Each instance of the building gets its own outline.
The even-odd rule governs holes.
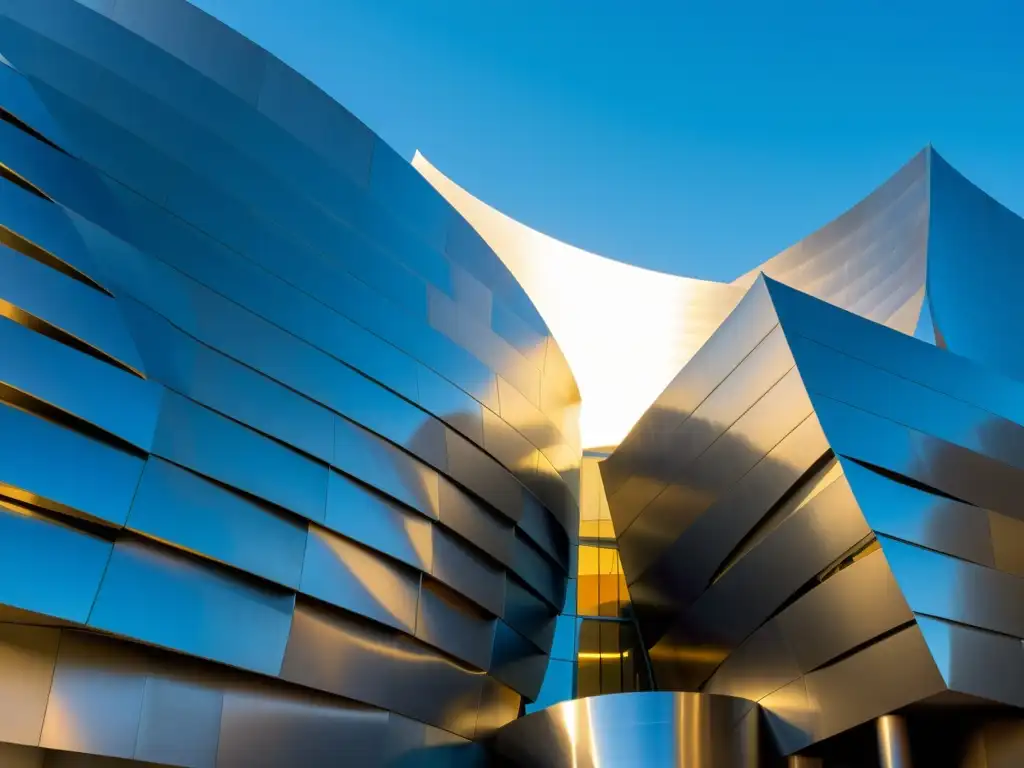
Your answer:
[[[0,350],[0,646],[0,766],[35,768],[521,765],[632,766],[910,765],[992,768],[1022,764],[1024,516],[1016,503],[1024,487],[1024,355],[1013,331],[1024,326],[1014,291],[1024,272],[1024,222],[965,180],[929,148],[839,219],[728,284],[651,273],[561,244],[489,208],[417,155],[411,166],[339,104],[265,52],[183,0],[0,0]]]

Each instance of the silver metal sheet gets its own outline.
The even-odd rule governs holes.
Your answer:
[[[950,690],[1017,707],[1024,707],[1024,649],[1019,639],[918,614],[917,623],[932,656]]]
[[[883,551],[876,550],[833,575],[781,612],[772,622],[778,626],[799,665],[800,672],[807,673],[893,629],[912,620],[913,616],[901,591],[890,570]]]
[[[433,532],[434,558],[431,575],[495,616],[501,615],[505,591],[505,572],[475,553],[471,549],[440,529],[435,528]]]
[[[28,602],[4,607],[5,617],[50,623],[71,619],[126,639],[98,644],[76,701],[105,696],[104,654],[139,667],[123,674],[143,696],[130,706],[115,701],[95,743],[67,743],[53,760],[103,764],[115,758],[194,766],[292,762],[305,748],[310,766],[343,758],[355,738],[372,746],[350,757],[361,764],[379,762],[386,733],[338,711],[363,711],[338,700],[290,698],[264,676],[277,676],[288,648],[285,676],[316,661],[322,667],[294,683],[386,706],[425,723],[415,751],[423,761],[483,764],[480,749],[462,750],[462,739],[485,735],[517,715],[521,695],[487,674],[497,617],[509,610],[531,637],[503,662],[544,657],[553,629],[551,604],[562,604],[578,462],[577,389],[562,354],[527,296],[492,251],[458,249],[471,241],[461,219],[409,165],[321,91],[225,26],[179,0],[130,9],[100,1],[44,0],[0,15],[0,50],[12,60],[10,91],[0,73],[0,104],[39,104],[68,141],[66,155],[7,122],[0,123],[0,153],[58,206],[0,181],[0,217],[10,262],[34,280],[8,281],[18,303],[122,366],[146,372],[143,388],[167,387],[152,444],[129,396],[69,362],[47,366],[30,350],[12,357],[26,376],[31,355],[36,379],[11,382],[70,415],[65,429],[0,407],[0,426],[18,438],[1,458],[4,491],[58,514],[77,514],[132,529],[101,548],[106,575],[69,574],[55,593],[51,571],[24,587],[33,564],[12,553]],[[296,587],[315,593],[326,628],[302,637],[292,626]],[[55,534],[28,548],[38,565],[87,563]],[[108,458],[104,442],[88,443],[86,421],[152,455],[146,460]],[[451,300],[460,323],[441,333],[429,325],[427,294]],[[521,599],[506,601],[505,570],[495,562],[520,569],[550,605],[519,585]],[[429,643],[369,626],[351,610],[416,631]],[[235,742],[220,709],[223,698],[241,701]],[[459,594],[438,587],[419,596],[420,570]],[[70,542],[94,540],[71,528],[51,526]],[[160,646],[176,653],[133,653],[129,643]],[[376,602],[392,575],[407,586]],[[518,544],[512,531],[529,504],[529,518]],[[53,384],[71,371],[82,392]],[[444,252],[450,248],[473,267],[457,268]],[[307,521],[320,522],[307,551]],[[94,408],[99,390],[115,405]],[[292,647],[315,648],[312,660]],[[442,494],[438,471],[451,477]]]
[[[302,572],[308,524],[220,486],[175,465],[150,456],[139,484],[126,527],[156,539],[211,558],[294,589]]]
[[[506,566],[513,566],[513,552],[515,545],[513,527],[506,519],[498,516],[464,492],[445,478],[439,478],[439,513],[440,523],[458,534],[484,552]]]
[[[877,532],[990,567],[995,565],[994,548],[998,539],[990,535],[989,512],[985,510],[904,484],[848,460],[841,460],[844,472],[868,524]]]
[[[333,459],[334,415],[327,409],[266,377],[201,344],[176,328],[156,313],[130,298],[122,297],[119,301],[122,312],[144,355],[149,375],[180,394],[324,461]]]
[[[151,675],[146,678],[134,757],[139,760],[198,768],[216,768],[218,756],[218,743],[224,728],[222,717],[223,692],[211,681],[195,680],[184,677]]]
[[[428,519],[379,495],[339,473],[331,471],[328,483],[328,495],[324,526],[334,531],[390,556],[428,574],[433,564],[433,526]]]
[[[417,608],[420,579],[419,574],[380,555],[314,525],[310,527],[299,590],[304,593],[337,606],[413,634],[417,626]]]
[[[117,525],[124,524],[144,463],[137,457],[0,402],[0,433],[18,437],[0,442],[0,485],[5,486],[7,495],[44,506],[51,502]]]
[[[45,336],[4,317],[0,317],[0,344],[6,352],[0,365],[0,384],[22,393],[44,405],[55,408],[139,449],[149,450],[152,444],[164,387],[142,379]],[[12,393],[6,398],[16,400],[17,396]]]
[[[496,619],[486,616],[472,605],[452,594],[440,586],[428,580],[423,580],[415,623],[415,636],[432,645],[479,669],[485,670],[490,667],[492,648],[494,643]]]
[[[436,472],[394,446],[345,419],[337,417],[335,428],[335,449],[333,466],[430,517],[438,518],[438,477]]]
[[[821,730],[814,735],[820,739],[842,732],[856,725],[926,698],[945,689],[945,684],[918,628],[911,627],[866,648],[853,656],[814,672],[806,678],[809,699],[816,702]],[[767,701],[761,701],[763,707],[768,707]]]
[[[388,713],[376,709],[309,696],[296,695],[271,697],[256,690],[225,693],[216,764],[218,768],[272,768],[288,764],[317,766],[340,762],[368,766],[381,765],[380,754],[387,738]]]
[[[481,404],[453,384],[424,366],[417,367],[418,401],[420,405],[476,444],[482,446],[484,441]]]
[[[142,361],[118,311],[116,301],[103,293],[28,256],[6,247],[0,247],[0,273],[3,277],[3,287],[0,291],[0,299],[61,330],[105,356],[132,370],[143,371]]]
[[[0,603],[16,608],[83,624],[88,618],[110,558],[113,546],[108,541],[60,524],[17,505],[0,505]]]
[[[912,611],[1020,638],[1024,637],[1024,581],[1020,578],[885,537],[879,538],[893,576]]]
[[[707,694],[658,692],[609,695],[562,703],[520,719],[500,730],[496,737],[496,751],[514,764],[558,768],[624,768],[628,766],[674,766],[692,768],[743,768],[758,764],[757,730],[737,728],[738,710],[748,704],[739,699]]]
[[[0,742],[4,742],[34,746],[38,745],[51,688],[60,635],[60,631],[56,629],[8,624],[0,624]]]
[[[116,544],[88,622],[89,626],[191,655],[267,674],[277,674],[284,654],[295,600],[294,595],[247,583],[229,574],[212,570],[184,557],[175,557],[148,545],[121,540]]]
[[[525,638],[499,619],[495,631],[493,652],[490,671],[492,676],[529,699],[534,699],[538,695],[548,662],[548,657]]]
[[[111,655],[106,644],[83,635],[75,635],[60,645],[49,704],[40,739],[40,747],[132,759],[135,752],[145,688],[145,660],[137,654],[123,653]]]
[[[154,453],[197,472],[262,498],[314,521],[322,522],[326,500],[328,468],[259,434],[173,393],[167,392],[161,413],[153,448]]]
[[[468,738],[474,733],[483,675],[464,668],[410,638],[298,603],[281,675],[286,680],[386,708],[441,727]]]
[[[467,440],[450,429],[447,433],[448,475],[478,495],[512,520],[516,521],[520,520],[523,489],[500,465]]]

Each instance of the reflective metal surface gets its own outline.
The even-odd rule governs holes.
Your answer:
[[[651,403],[683,365],[695,357],[761,272],[832,303],[902,331],[913,334],[924,298],[928,240],[929,152],[919,154],[888,182],[841,217],[731,283],[718,283],[646,270],[590,253],[553,239],[505,216],[454,183],[417,152],[412,164],[480,234],[525,289],[552,330],[579,385],[582,402],[580,430],[583,448],[613,447],[619,444]],[[595,318],[615,317],[595,332]]]
[[[513,722],[498,732],[495,741],[496,752],[511,765],[541,768],[625,768],[633,766],[672,766],[676,768],[753,768],[761,764],[757,712],[745,701],[726,696],[691,693],[637,692],[587,698],[561,703]]]
[[[0,763],[51,766],[105,765],[109,759],[182,766],[481,765],[482,747],[470,745],[518,716],[521,701],[538,695],[566,590],[579,483],[578,390],[548,328],[509,271],[411,166],[342,107],[266,52],[183,0],[123,3],[89,0],[0,0],[0,432],[0,750]]]
[[[418,156],[413,167],[315,85],[183,0],[0,0],[0,349],[0,721],[0,764],[41,766],[172,765],[186,766],[483,765],[489,736],[507,757],[559,764],[757,765],[762,717],[779,752],[813,761],[817,748],[899,710],[971,704],[1024,707],[1024,513],[1024,401],[1013,287],[1024,225],[927,149],[851,211],[730,284],[648,273],[568,247],[507,219],[465,193]],[[938,347],[910,338],[926,301]],[[969,738],[1019,755],[981,726]],[[521,710],[565,702],[509,725]],[[607,460],[580,447],[618,446]],[[702,693],[644,694],[653,685]]]
[[[909,738],[906,721],[902,716],[889,714],[876,719],[876,725],[879,761],[881,768],[912,768]]]
[[[1022,465],[1024,384],[762,276],[736,309],[601,468],[627,581],[658,688],[732,695],[759,702],[780,752],[818,760],[817,747],[881,718],[883,765],[906,765],[915,727],[886,719],[898,710],[946,705],[1024,706],[1024,622],[1020,578]],[[929,743],[932,724],[919,737]]]

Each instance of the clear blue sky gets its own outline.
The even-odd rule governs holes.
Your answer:
[[[441,170],[485,201],[542,231],[587,249],[652,268],[713,279],[731,279],[839,214],[880,183],[928,142],[977,184],[1018,212],[1024,212],[1024,2],[1020,0],[779,0],[653,0],[631,3],[621,0],[193,0],[315,81],[408,158],[418,147]]]

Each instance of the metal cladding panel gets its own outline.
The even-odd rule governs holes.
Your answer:
[[[975,506],[901,483],[853,461],[841,460],[845,476],[856,496],[866,520],[875,532],[898,540],[914,542],[932,550],[949,554],[964,560],[992,567],[996,566],[995,547],[1006,541],[1009,547],[1017,538],[1014,523],[1024,524]],[[1001,520],[1008,529],[1006,537],[991,534],[993,524],[999,526]]]
[[[41,747],[124,758],[133,758],[140,721],[145,688],[145,659],[138,653],[108,655],[109,646],[102,642],[86,640],[79,642],[73,640],[62,644],[58,654],[49,703],[39,742]]]
[[[259,503],[159,458],[151,456],[142,475],[126,525],[128,529],[218,561],[285,586],[297,588],[302,571],[308,525],[303,521],[283,514],[268,505]]]
[[[430,573],[433,566],[433,527],[425,517],[397,504],[337,472],[332,471],[329,476],[327,505],[324,523],[326,528],[407,564],[425,573]]]
[[[924,615],[917,615],[917,622],[932,655],[950,690],[1017,707],[1024,707],[1024,650],[1019,639]]]
[[[895,579],[912,611],[1019,638],[1024,636],[1024,582],[1021,578],[882,536],[880,542]]]
[[[62,728],[57,698],[48,700],[46,738],[82,758],[196,766],[326,764],[343,756],[370,766],[397,760],[479,762],[480,750],[458,750],[517,716],[522,695],[535,695],[566,588],[570,533],[576,532],[579,391],[546,325],[499,257],[468,234],[466,222],[415,170],[339,104],[261,49],[183,0],[146,3],[0,0],[0,109],[12,118],[0,121],[0,331],[7,354],[0,369],[0,524],[10,530],[0,580],[2,618],[75,627],[120,638],[103,646],[113,663],[138,664],[142,646],[163,648],[157,671],[116,671],[110,687],[100,661],[57,672],[79,709],[102,699],[87,736]],[[418,720],[405,747],[391,750],[391,711]],[[514,625],[524,633],[518,645],[496,630]]]
[[[303,564],[302,577],[299,588],[302,592],[331,604],[376,620],[412,634],[416,630],[420,579],[418,573],[391,562],[371,550],[361,547],[316,526],[311,526]]]
[[[126,519],[133,495],[143,467],[143,462],[138,456],[121,450],[7,404],[0,404],[0,433],[10,436],[0,443],[0,486],[7,489],[7,495],[42,506],[55,505],[118,525]]]
[[[257,496],[314,521],[322,522],[326,500],[328,472],[327,467],[281,445],[236,422],[229,420],[178,395],[167,392],[157,429],[153,450],[155,454],[238,489]]]
[[[47,259],[37,248],[13,240],[13,236],[7,236],[7,245],[0,247],[0,274],[3,278],[0,300],[82,343],[89,353],[106,358],[134,371],[143,372],[142,361],[119,315],[116,300],[72,277],[48,266],[37,258]]]
[[[419,463],[415,459],[379,437],[375,434],[339,417],[335,423],[335,447],[333,465],[347,474],[434,519],[438,516],[439,479],[436,471]]]
[[[515,721],[498,732],[496,739],[497,752],[517,765],[529,765],[541,768],[624,768],[628,766],[667,766],[701,768],[743,768],[759,765],[758,731],[740,722],[749,703],[733,697],[693,693],[638,692],[602,696],[563,702]]]
[[[484,674],[464,667],[402,635],[300,603],[297,608],[281,674],[282,678],[291,682],[365,702],[425,721],[438,723],[440,727],[468,738],[473,736]]]
[[[60,630],[48,628],[2,624],[0,628],[0,726],[0,742],[38,746],[52,683],[60,636]]]
[[[335,763],[358,765],[378,765],[378,752],[387,740],[388,712],[345,704],[311,696],[291,696],[272,699],[260,694],[239,691],[224,695],[216,765],[220,768],[268,768],[289,764],[317,765]]]
[[[222,731],[226,730],[222,715],[225,696],[223,692],[206,680],[156,676],[146,678],[135,750],[135,759],[157,763],[214,768],[216,764],[218,747]]]
[[[312,456],[330,462],[334,454],[334,413],[265,376],[200,343],[148,308],[129,298],[121,297],[119,304],[128,326],[145,352],[149,375],[178,393]]]
[[[930,203],[932,210],[929,225],[929,302],[938,345],[963,356],[969,357],[1020,380],[1024,374],[1024,361],[1018,345],[1012,341],[1013,329],[1019,329],[1024,318],[1014,290],[1023,277],[1020,254],[1024,246],[1024,220],[970,183],[934,152],[931,159],[932,186]]]
[[[116,544],[88,622],[91,627],[196,656],[271,675],[279,672],[289,632],[295,597],[285,591],[248,583],[230,574],[218,572],[183,556],[175,556],[157,547],[124,540]]]
[[[0,600],[4,605],[65,620],[84,623],[88,618],[110,558],[112,547],[109,541],[60,524],[15,503],[0,504]]]
[[[681,484],[691,473],[708,487],[721,483],[714,500],[686,511],[695,494],[650,501],[618,537],[627,550],[638,526],[647,531],[654,557],[622,556],[631,596],[659,686],[735,694],[757,701],[767,714],[777,746],[788,755],[905,706],[939,703],[954,694],[1020,707],[1018,669],[1024,628],[1018,609],[1024,526],[1017,501],[1022,491],[1020,447],[1024,431],[1020,383],[885,328],[767,278],[761,278],[735,312],[761,301],[779,324],[774,331],[794,366],[792,403],[802,399],[807,411],[767,408],[775,418],[756,419],[756,409],[788,380],[754,350],[706,390],[710,393],[760,389],[763,394],[729,429],[748,423],[742,443],[756,459],[748,464],[719,440],[695,459],[686,441],[636,431],[601,468],[606,480],[619,484],[608,499],[614,519],[620,503],[631,520],[638,497],[628,489]],[[705,404],[702,400],[671,430],[683,430]],[[655,402],[645,420],[672,410]],[[713,335],[706,347],[708,359],[719,341]],[[676,380],[697,376],[684,368]]]
[[[22,324],[0,317],[0,345],[6,351],[0,369],[0,387],[15,390],[6,397],[11,402],[29,403],[29,407],[57,409],[70,418],[79,419],[102,433],[99,437],[124,442],[128,447],[143,451],[151,449],[163,393],[163,388],[80,352],[55,339],[44,336],[31,320]]]
[[[834,661],[851,650],[859,647],[912,620],[913,616],[905,598],[890,570],[884,553],[877,550],[840,571],[781,612],[771,623],[777,624],[799,665],[801,673],[809,673]]]
[[[415,636],[477,668],[488,669],[491,665],[492,649],[495,643],[495,628],[498,620],[487,616],[432,582],[424,580],[420,591],[415,626]]]

